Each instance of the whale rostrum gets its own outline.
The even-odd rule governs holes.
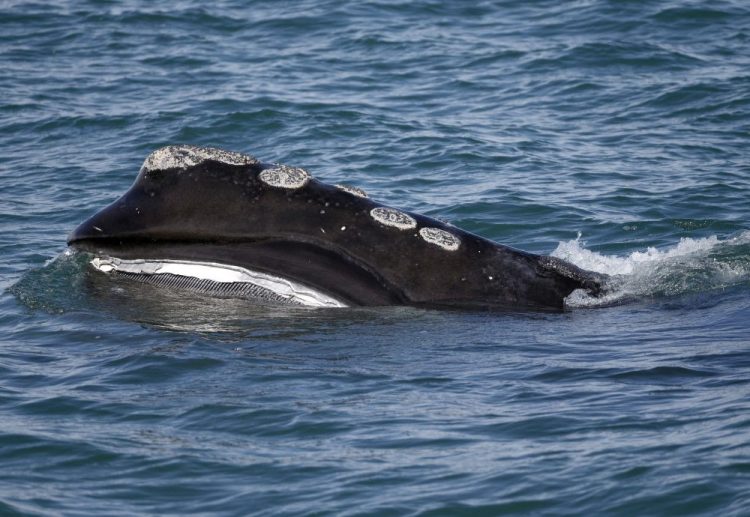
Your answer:
[[[249,155],[207,147],[176,145],[158,149],[148,156],[129,191],[81,224],[68,238],[68,245],[94,254],[93,267],[102,274],[120,274],[159,285],[204,288],[214,294],[255,297],[261,301],[327,307],[397,305],[498,310],[537,309],[563,310],[566,297],[579,288],[598,295],[606,278],[554,257],[537,255],[510,248],[426,216],[386,206],[356,187],[323,183],[301,168],[278,164],[266,164]]]

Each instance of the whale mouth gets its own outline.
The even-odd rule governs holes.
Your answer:
[[[249,299],[264,304],[329,308],[341,308],[349,306],[342,301],[298,282],[274,275],[237,266],[210,262],[164,259],[123,259],[106,256],[96,256],[90,263],[94,270],[109,275],[113,275],[135,281],[167,288],[182,289],[217,297]]]

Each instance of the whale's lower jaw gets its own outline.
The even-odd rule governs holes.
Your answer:
[[[73,242],[70,247],[106,261],[102,265],[116,275],[166,287],[175,286],[192,287],[216,296],[232,297],[229,287],[246,293],[252,284],[266,290],[270,301],[281,297],[288,304],[336,307],[405,305],[405,298],[385,281],[369,271],[347,259],[344,255],[304,243],[269,239],[243,242],[215,242],[100,240],[89,239]],[[306,292],[320,293],[308,299]],[[247,297],[265,299],[250,292]],[[112,257],[116,257],[119,265],[115,269]],[[165,265],[155,274],[155,265]],[[235,275],[239,270],[246,276]],[[175,264],[182,264],[177,272]],[[283,286],[296,286],[290,290]],[[199,286],[196,281],[206,281]]]
[[[123,259],[106,256],[97,256],[89,263],[96,271],[110,275],[115,275],[137,281],[167,288],[185,289],[221,297],[244,298],[266,304],[330,308],[340,308],[348,306],[345,302],[299,282],[278,276],[233,265],[208,262],[166,259]]]

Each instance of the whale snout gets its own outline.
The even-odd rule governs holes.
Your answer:
[[[75,246],[76,244],[88,241],[117,238],[122,236],[127,232],[127,228],[133,225],[133,218],[128,215],[122,203],[116,202],[99,211],[87,219],[72,231],[67,238],[67,244]]]
[[[104,229],[97,225],[95,221],[91,221],[95,218],[92,217],[74,229],[67,237],[67,244],[70,246],[85,240],[92,240],[104,237]]]

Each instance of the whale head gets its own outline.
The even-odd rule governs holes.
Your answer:
[[[95,254],[92,265],[101,271],[183,285],[189,277],[208,289],[247,292],[246,282],[272,291],[267,296],[305,302],[310,292],[325,305],[411,305],[466,308],[563,309],[565,299],[575,288],[597,293],[603,278],[559,259],[531,254],[501,245],[429,217],[388,207],[370,199],[361,189],[329,185],[318,181],[302,168],[263,163],[250,155],[205,147],[178,145],[159,149],[147,157],[129,191],[77,227],[68,237],[69,246]]]

